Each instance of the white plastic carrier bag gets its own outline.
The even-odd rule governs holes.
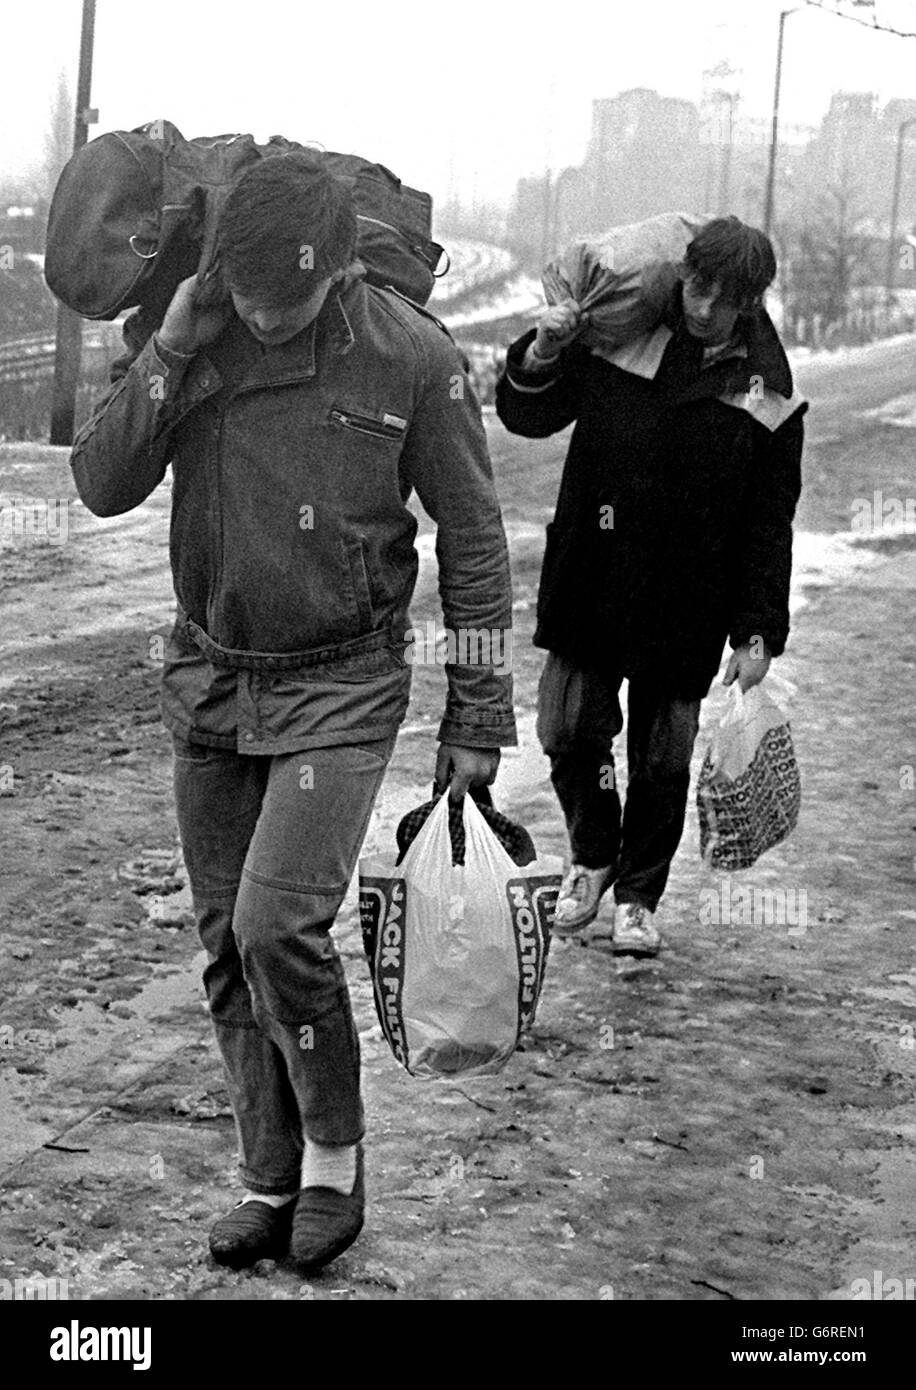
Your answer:
[[[764,852],[786,838],[797,824],[801,799],[800,777],[787,714],[769,692],[777,682],[770,677],[743,693],[737,680],[729,687],[725,711],[707,749],[698,780],[696,797],[699,822],[701,856],[712,868],[726,870],[748,869]]]
[[[443,794],[400,862],[393,855],[360,860],[360,911],[364,948],[370,965],[379,1022],[397,1060],[413,1075],[427,1078],[497,1072],[513,1053],[522,1034],[532,1025],[542,985],[562,867],[559,857],[545,855],[522,867],[515,863],[492,832],[470,796],[464,796],[465,865],[454,865],[448,818],[448,796]]]

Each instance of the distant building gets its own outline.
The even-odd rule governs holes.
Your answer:
[[[700,116],[696,105],[685,100],[663,96],[651,89],[637,88],[593,102],[591,136],[582,169],[596,190],[598,220],[603,226],[632,221],[676,208],[699,208],[704,192],[704,168],[700,140]]]
[[[832,94],[829,108],[816,137],[818,162],[826,175],[834,183],[866,177],[876,157],[879,139],[877,98],[874,93],[842,92]]]
[[[708,89],[700,106],[643,87],[593,101],[590,139],[582,165],[520,180],[506,226],[511,244],[528,259],[538,261],[576,237],[671,210],[730,212],[754,226],[762,223],[772,125],[768,116],[750,117],[740,109],[740,93]],[[916,98],[895,98],[881,110],[874,92],[835,92],[817,128],[780,121],[773,234],[779,256],[786,257],[801,230],[813,220],[836,220],[838,205],[843,208],[841,220],[858,234],[879,240],[888,236],[897,142],[901,122],[916,117]],[[901,168],[899,233],[916,225],[916,123],[907,133]]]
[[[0,207],[0,245],[12,246],[14,254],[40,254],[44,251],[45,228],[45,210],[37,205],[19,206],[19,205]]]
[[[635,88],[613,97],[594,100],[592,110],[592,132],[585,160],[585,165],[596,164],[601,166],[618,159],[623,152],[637,148],[648,141],[659,141],[664,147],[672,143],[686,147],[699,138],[699,113],[693,104],[683,99],[664,97],[652,89]]]

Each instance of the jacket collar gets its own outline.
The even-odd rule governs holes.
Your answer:
[[[760,377],[767,388],[788,399],[793,396],[794,386],[790,364],[773,323],[765,309],[761,307],[754,314],[741,317],[736,328],[736,342],[745,344],[747,355],[740,359],[734,355],[724,356],[719,360],[732,362],[736,381],[750,382],[753,377]],[[682,286],[679,280],[674,288],[664,315],[664,323],[674,331],[683,320],[682,297]]]
[[[343,279],[332,288],[317,318],[309,327],[301,346],[303,375],[314,376],[316,371],[316,348],[326,348],[334,355],[343,356],[351,350],[356,340],[350,315],[346,312],[348,301],[352,312],[357,287],[365,277],[365,266],[355,259],[346,269]]]
[[[237,317],[233,316],[228,327],[200,358],[217,374],[217,382],[233,390],[244,390],[266,386],[276,386],[314,377],[317,372],[317,356],[325,351],[341,357],[351,350],[356,340],[352,319],[365,269],[361,262],[355,261],[347,268],[344,278],[332,288],[316,319],[291,341],[266,350],[262,349]]]
[[[316,328],[333,353],[343,356],[350,351],[356,341],[351,318],[347,311],[348,302],[352,313],[357,292],[356,287],[362,284],[366,274],[365,266],[358,260],[354,260],[347,268],[343,279],[334,287],[317,321]],[[312,349],[314,354],[314,334]]]

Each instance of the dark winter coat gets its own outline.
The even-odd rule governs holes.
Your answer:
[[[741,322],[740,340],[723,358],[704,366],[704,345],[688,336],[681,317],[679,298],[667,323],[605,356],[572,344],[550,373],[525,371],[521,365],[533,331],[514,343],[497,390],[497,412],[508,430],[529,437],[547,437],[575,421],[553,522],[548,525],[539,596],[535,644],[614,675],[644,678],[671,694],[691,699],[705,696],[719,667],[726,638],[735,647],[761,637],[772,656],[782,653],[787,638],[793,514],[799,495],[805,401],[794,391],[790,367],[771,321],[763,311]]]

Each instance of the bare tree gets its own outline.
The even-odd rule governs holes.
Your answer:
[[[788,297],[792,318],[820,316],[825,324],[845,325],[857,290],[877,283],[873,240],[864,230],[868,218],[859,192],[848,177],[840,177],[809,207],[795,238],[794,253],[789,256]]]

